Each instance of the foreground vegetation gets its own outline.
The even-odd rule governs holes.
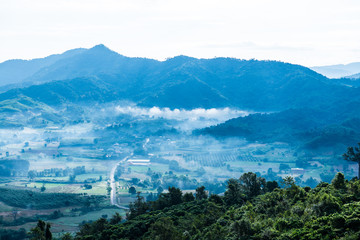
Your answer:
[[[330,184],[322,182],[315,188],[297,186],[292,178],[288,177],[283,180],[281,188],[276,182],[269,182],[253,173],[245,173],[238,179],[229,179],[227,189],[223,196],[215,195],[208,196],[203,186],[197,188],[195,194],[188,192],[184,194],[177,188],[169,188],[169,192],[160,194],[158,199],[147,203],[139,194],[137,199],[130,207],[130,211],[127,216],[128,220],[121,222],[120,216],[116,215],[109,220],[102,218],[94,222],[83,225],[76,236],[64,235],[63,239],[173,239],[360,239],[360,181],[356,178],[350,181],[345,180],[343,173],[338,173]],[[40,232],[36,227],[32,231],[33,237]],[[45,236],[45,231],[40,231],[41,235]]]

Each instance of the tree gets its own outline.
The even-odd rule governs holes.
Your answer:
[[[170,205],[174,205],[182,203],[182,191],[178,188],[173,187],[169,187],[168,189],[169,193],[168,192],[169,197]]]
[[[73,240],[74,239],[70,233],[66,233],[61,236],[61,240]]]
[[[110,224],[117,224],[121,222],[122,220],[122,219],[121,215],[117,212],[111,217],[110,222]]]
[[[112,187],[111,189],[110,184],[107,188],[107,193],[109,196],[112,190]]]
[[[212,202],[216,203],[217,204],[223,205],[224,203],[223,199],[219,195],[213,194],[211,194],[209,198],[209,201]]]
[[[283,178],[281,183],[282,183],[285,188],[290,188],[294,186],[295,185],[295,181],[293,177],[289,176],[285,176],[287,177]]]
[[[52,238],[52,234],[50,230],[51,226],[50,223],[47,223],[39,219],[36,227],[31,229],[29,233],[30,237],[31,235],[31,240],[51,240]]]
[[[279,186],[277,182],[275,181],[267,181],[266,184],[266,191],[271,192],[276,188],[280,187]]]
[[[190,192],[188,192],[184,194],[183,197],[183,201],[186,202],[190,202],[195,200],[195,199],[194,195]]]
[[[348,147],[347,152],[343,154],[343,158],[348,161],[352,161],[358,163],[358,177],[360,180],[360,143],[358,143],[358,146],[352,147]]]
[[[336,189],[341,189],[345,188],[345,179],[344,174],[339,172],[340,173],[337,173],[331,183],[332,183],[333,187]]]
[[[245,173],[239,178],[240,182],[240,186],[244,193],[248,198],[252,198],[260,194],[265,189],[265,185],[266,183],[265,179],[261,177],[256,177],[258,176],[254,173],[250,172],[246,173]]]
[[[172,240],[183,239],[182,234],[177,228],[174,224],[174,223],[170,217],[162,217],[150,226],[149,231],[149,239],[163,240],[167,240],[171,239]]]
[[[139,191],[138,193],[137,191],[137,199],[133,202],[135,203],[130,203],[129,206],[130,211],[128,215],[127,213],[127,218],[130,219],[132,219],[137,216],[145,213],[149,208],[148,204],[145,202],[144,197],[141,196]]]
[[[36,172],[33,170],[28,172],[28,177],[31,179],[29,180],[33,180],[36,176]]]
[[[51,240],[52,238],[52,234],[50,230],[51,226],[50,223],[48,223],[46,224],[45,235],[45,239],[47,240]]]
[[[132,182],[135,186],[136,185],[140,182],[140,179],[138,178],[132,178],[131,180],[131,184]]]
[[[13,209],[12,214],[14,219],[14,223],[17,219],[17,216],[19,212],[20,211],[14,210]]]
[[[133,195],[134,194],[136,194],[136,190],[135,187],[131,186],[129,189],[129,193]]]
[[[75,182],[76,176],[77,175],[70,175],[69,178],[69,182]]]
[[[196,200],[200,200],[207,199],[208,195],[205,190],[205,187],[203,186],[199,187],[196,190]]]
[[[224,199],[226,204],[229,205],[240,204],[244,202],[244,197],[241,191],[240,184],[238,180],[236,179],[229,179],[227,182],[227,189],[224,194]]]

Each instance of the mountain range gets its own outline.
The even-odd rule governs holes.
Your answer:
[[[65,115],[73,121],[82,121],[71,117],[79,114],[66,115],[63,110],[73,106],[92,106],[96,108],[98,104],[125,101],[148,107],[153,106],[184,109],[205,108],[222,108],[227,107],[264,113],[255,114],[230,120],[219,125],[196,131],[196,134],[208,134],[218,137],[240,136],[252,141],[275,142],[280,141],[302,146],[308,149],[315,149],[319,146],[342,150],[347,146],[356,142],[360,137],[360,81],[352,79],[330,79],[308,68],[298,65],[274,61],[245,60],[230,58],[200,59],[184,56],[179,56],[162,61],[143,58],[133,58],[122,56],[101,44],[89,49],[74,49],[58,55],[53,55],[45,58],[26,61],[22,60],[11,60],[0,64],[0,74],[2,89],[0,96],[0,127],[16,127],[32,123],[42,126],[49,122],[61,124],[67,121]],[[14,115],[23,117],[22,122]]]
[[[0,64],[1,85],[7,85],[7,89],[0,94],[0,101],[16,98],[20,95],[25,96],[48,105],[59,105],[68,102],[84,102],[91,101],[108,102],[116,100],[128,100],[144,106],[153,106],[190,109],[195,108],[230,107],[260,111],[277,111],[301,107],[320,107],[324,105],[333,105],[343,101],[355,100],[360,98],[360,90],[329,79],[303,66],[274,61],[241,60],[230,58],[199,59],[183,56],[179,56],[163,61],[141,58],[129,58],[112,51],[103,45],[98,45],[89,49],[74,49],[59,55],[53,55],[46,58],[27,61],[17,60],[8,61]],[[24,67],[25,71],[15,71]],[[20,83],[23,87],[15,87]]]
[[[353,62],[355,63],[346,64],[342,64],[325,66],[321,66],[311,67],[311,69],[321,74],[330,78],[343,78],[358,79],[360,76],[360,62]]]

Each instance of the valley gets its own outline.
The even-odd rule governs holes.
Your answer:
[[[268,181],[275,181],[281,185],[284,178],[291,176],[297,185],[315,187],[322,182],[330,182],[338,171],[344,173],[347,179],[357,176],[358,167],[356,163],[345,161],[342,156],[348,146],[355,145],[360,136],[360,92],[356,86],[344,86],[342,82],[327,78],[302,66],[273,61],[242,60],[229,58],[201,59],[180,56],[162,61],[139,58],[129,58],[113,52],[101,44],[90,49],[73,50],[62,55],[35,61],[31,69],[22,76],[3,71],[10,80],[19,82],[15,85],[4,85],[0,94],[0,190],[8,197],[0,198],[0,226],[5,229],[29,231],[39,218],[53,223],[52,232],[59,237],[65,232],[75,233],[85,224],[100,218],[108,219],[118,212],[125,220],[133,203],[142,198],[149,202],[154,201],[172,187],[191,193],[200,186],[204,186],[208,194],[224,195],[229,179],[236,179],[244,173],[252,172]],[[26,62],[12,61],[5,64],[14,64],[11,69]],[[71,201],[59,200],[67,195]],[[54,202],[48,202],[49,197],[54,197]],[[10,202],[9,196],[17,196]],[[84,58],[88,64],[83,65]]]
[[[233,136],[222,138],[199,134],[196,130],[222,123],[226,113],[229,117],[238,116],[249,116],[242,111],[232,109],[188,110],[193,119],[183,116],[187,113],[175,114],[179,110],[136,108],[115,107],[122,110],[115,114],[106,114],[106,118],[90,114],[80,121],[73,121],[63,124],[41,127],[37,125],[19,128],[1,129],[0,134],[3,140],[0,147],[1,162],[25,161],[29,163],[28,169],[13,168],[9,173],[4,172],[0,178],[0,189],[10,189],[14,191],[29,191],[45,194],[76,194],[85,198],[95,196],[104,197],[99,203],[85,203],[85,209],[78,204],[54,208],[40,207],[36,210],[32,206],[25,208],[4,202],[1,207],[3,228],[14,229],[25,228],[28,232],[37,220],[30,216],[46,216],[53,224],[53,234],[77,231],[79,224],[106,216],[110,216],[109,212],[118,212],[124,217],[130,203],[136,200],[136,192],[140,192],[142,196],[150,201],[171,186],[179,187],[184,191],[190,191],[202,185],[211,193],[222,194],[225,190],[227,178],[237,178],[245,172],[254,172],[267,179],[281,182],[282,178],[290,175],[301,185],[314,187],[319,181],[330,181],[336,172],[341,171],[348,177],[356,176],[357,166],[343,160],[333,152],[325,152],[315,155],[303,150],[296,145],[283,142],[266,143]],[[56,211],[60,212],[53,220],[52,216]],[[194,116],[196,112],[201,113],[199,117]],[[67,111],[69,118],[74,114]],[[15,220],[13,212],[18,212]]]

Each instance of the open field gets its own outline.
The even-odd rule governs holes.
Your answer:
[[[79,225],[85,222],[94,221],[102,217],[106,217],[109,218],[117,212],[122,216],[125,217],[125,211],[117,208],[106,208],[101,210],[97,211],[90,212],[83,215],[77,216],[66,216],[53,220],[48,220],[52,225],[52,231],[57,237],[57,234],[65,232],[73,232],[78,231]],[[50,214],[55,209],[50,209],[46,211],[38,211],[20,210],[19,217],[31,216],[35,215],[46,214]],[[28,222],[25,224],[17,226],[13,226],[5,227],[7,229],[15,229],[24,228],[28,231],[36,225],[36,221],[32,222]],[[7,220],[11,218],[10,214],[4,215],[5,216],[4,220]],[[64,208],[65,209],[59,209],[64,212],[68,210]]]
[[[0,186],[4,188],[30,190],[39,194],[42,188],[44,193],[65,193],[81,194],[85,196],[106,196],[100,204],[102,209],[85,213],[80,210],[83,206],[73,206],[48,209],[20,209],[0,202],[0,214],[6,222],[14,221],[13,210],[17,210],[18,218],[52,214],[55,210],[59,210],[65,215],[56,219],[48,220],[53,224],[52,229],[55,235],[64,232],[74,232],[78,230],[78,226],[85,221],[92,221],[106,215],[110,218],[116,211],[125,216],[124,210],[110,206],[109,187],[109,178],[110,170],[120,162],[125,156],[129,156],[133,159],[150,159],[150,165],[138,165],[125,161],[119,169],[115,184],[117,197],[121,206],[128,207],[130,203],[136,201],[136,194],[129,194],[129,188],[134,187],[136,192],[141,192],[141,196],[145,198],[157,196],[158,191],[167,191],[167,187],[172,186],[180,187],[183,191],[194,190],[197,186],[205,185],[207,189],[213,193],[223,193],[225,189],[225,181],[230,178],[239,178],[244,172],[255,172],[265,176],[271,171],[277,179],[290,175],[304,182],[309,178],[313,178],[319,182],[323,179],[321,174],[325,172],[329,175],[334,175],[336,171],[346,171],[347,176],[354,176],[357,171],[356,164],[349,164],[333,156],[319,156],[315,158],[302,156],[306,163],[302,174],[291,172],[291,168],[299,168],[297,161],[301,153],[291,146],[282,143],[264,144],[247,142],[243,139],[236,139],[220,140],[208,137],[180,134],[165,136],[153,136],[141,135],[143,130],[127,128],[121,131],[98,128],[94,132],[90,125],[85,124],[77,128],[69,126],[55,130],[33,129],[19,130],[16,135],[11,135],[6,141],[0,142],[0,160],[22,159],[29,162],[29,170],[27,174],[23,172],[13,176],[0,176]],[[13,229],[24,227],[27,231],[36,224],[36,220],[32,220],[17,226],[0,226]],[[0,135],[8,136],[9,132],[0,130]],[[280,166],[289,168],[285,171],[280,171]]]

